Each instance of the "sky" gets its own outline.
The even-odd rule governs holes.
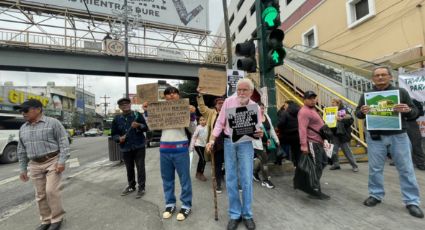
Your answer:
[[[13,81],[15,86],[45,86],[49,82],[55,82],[55,86],[76,86],[77,82],[77,75],[73,74],[63,74],[43,73],[27,72],[5,71],[0,71],[0,85],[2,85],[8,81]],[[116,105],[116,101],[124,95],[125,91],[125,77],[115,77],[101,76],[85,75],[84,77],[85,89],[95,94],[97,104],[103,103],[104,99],[99,98],[105,96],[110,97],[107,101],[110,105],[107,110],[115,109]],[[209,0],[209,19],[210,29],[214,35],[223,19],[222,4],[222,0]],[[136,85],[156,82],[163,79],[130,78],[129,79],[129,93],[136,93]],[[167,80],[167,82],[173,85],[176,85],[180,82],[176,80]]]

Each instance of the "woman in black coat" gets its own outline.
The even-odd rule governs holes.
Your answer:
[[[279,140],[281,144],[281,147],[285,145],[289,145],[291,150],[290,158],[292,161],[295,167],[297,166],[300,154],[301,154],[300,147],[300,143],[298,131],[298,122],[297,117],[300,106],[291,100],[287,100],[278,112],[278,122],[277,126],[279,131]]]

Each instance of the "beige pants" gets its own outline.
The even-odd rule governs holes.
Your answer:
[[[58,161],[58,156],[57,156],[42,163],[38,163],[31,160],[29,164],[30,177],[34,185],[36,201],[38,205],[40,215],[40,219],[42,224],[51,223],[55,223],[61,221],[65,212],[62,207],[61,194],[61,188],[60,184],[61,178],[61,174],[56,173],[55,166]]]

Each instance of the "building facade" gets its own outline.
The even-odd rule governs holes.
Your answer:
[[[289,47],[299,44],[377,63],[386,63],[396,65],[424,56],[425,30],[425,11],[424,2],[420,0],[403,1],[398,0],[305,0],[297,7],[292,14],[283,20],[282,27],[286,34],[284,44]]]

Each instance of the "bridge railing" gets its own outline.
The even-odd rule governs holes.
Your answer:
[[[354,112],[357,106],[357,103],[352,101],[319,82],[318,82],[299,71],[285,64],[284,66],[279,67],[275,68],[276,73],[279,77],[278,79],[285,85],[293,91],[287,93],[283,86],[279,86],[279,81],[277,81],[277,87],[284,92],[284,91],[288,94],[294,94],[291,99],[295,99],[299,104],[302,100],[296,99],[301,97],[305,91],[309,90],[313,90],[318,96],[318,109],[322,110],[325,107],[331,106],[332,99],[337,98],[342,100],[347,109],[352,113],[354,119],[352,135],[355,140],[363,146],[367,146],[365,142],[364,133],[364,124],[363,120],[358,119],[354,116]]]
[[[38,49],[58,50],[92,54],[98,54],[102,55],[106,53],[103,48],[100,49],[85,47],[85,42],[94,42],[103,47],[103,41],[98,39],[91,39],[59,34],[49,34],[31,31],[23,31],[7,29],[0,29],[0,44],[11,46],[28,47]],[[225,53],[227,51],[211,46],[182,46],[182,48],[178,48],[164,47],[160,45],[140,44],[129,41],[129,57],[138,58],[147,58],[163,60],[165,59],[175,61],[194,63],[226,64],[227,60]],[[158,55],[159,48],[164,48],[168,50],[173,50],[184,55],[169,58],[165,58]]]

